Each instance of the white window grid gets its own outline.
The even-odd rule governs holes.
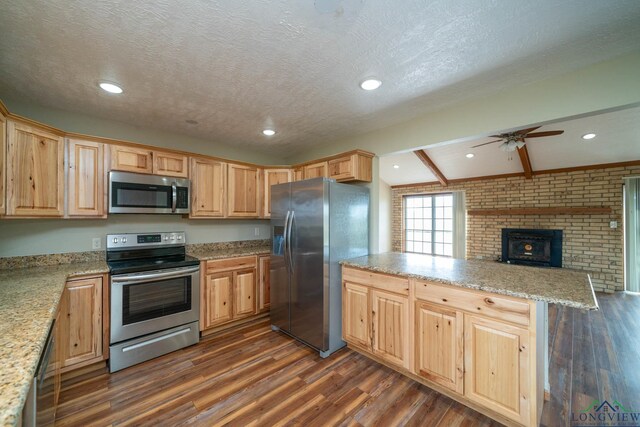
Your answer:
[[[404,205],[404,252],[417,253],[453,257],[453,238],[454,218],[453,195],[449,193],[441,193],[439,194],[430,194],[405,196]]]

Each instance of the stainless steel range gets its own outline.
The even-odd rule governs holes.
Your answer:
[[[185,254],[185,232],[166,233],[120,234],[107,235],[107,261],[110,271],[110,373],[130,366],[199,342],[199,260]]]

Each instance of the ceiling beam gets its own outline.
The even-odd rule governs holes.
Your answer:
[[[413,152],[423,163],[437,178],[441,185],[447,186],[449,182],[435,164],[429,157],[424,150],[417,150]]]
[[[524,169],[524,175],[526,179],[532,179],[533,172],[526,144],[522,147],[517,149],[523,169]]]

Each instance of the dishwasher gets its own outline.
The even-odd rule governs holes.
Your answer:
[[[46,343],[28,394],[23,411],[23,427],[30,427],[53,426],[55,421],[55,414],[56,410],[55,399],[55,383],[56,353],[55,320],[50,329]]]

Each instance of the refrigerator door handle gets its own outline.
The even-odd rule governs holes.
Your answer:
[[[286,268],[288,273],[290,273],[288,255],[289,247],[289,243],[287,237],[289,221],[291,211],[288,210],[285,219],[284,223],[283,240],[283,254]]]
[[[289,220],[289,225],[287,231],[287,248],[289,252],[289,268],[292,273],[294,270],[293,258],[292,254],[291,243],[291,237],[294,219],[295,217],[295,211],[291,211],[291,214]]]

